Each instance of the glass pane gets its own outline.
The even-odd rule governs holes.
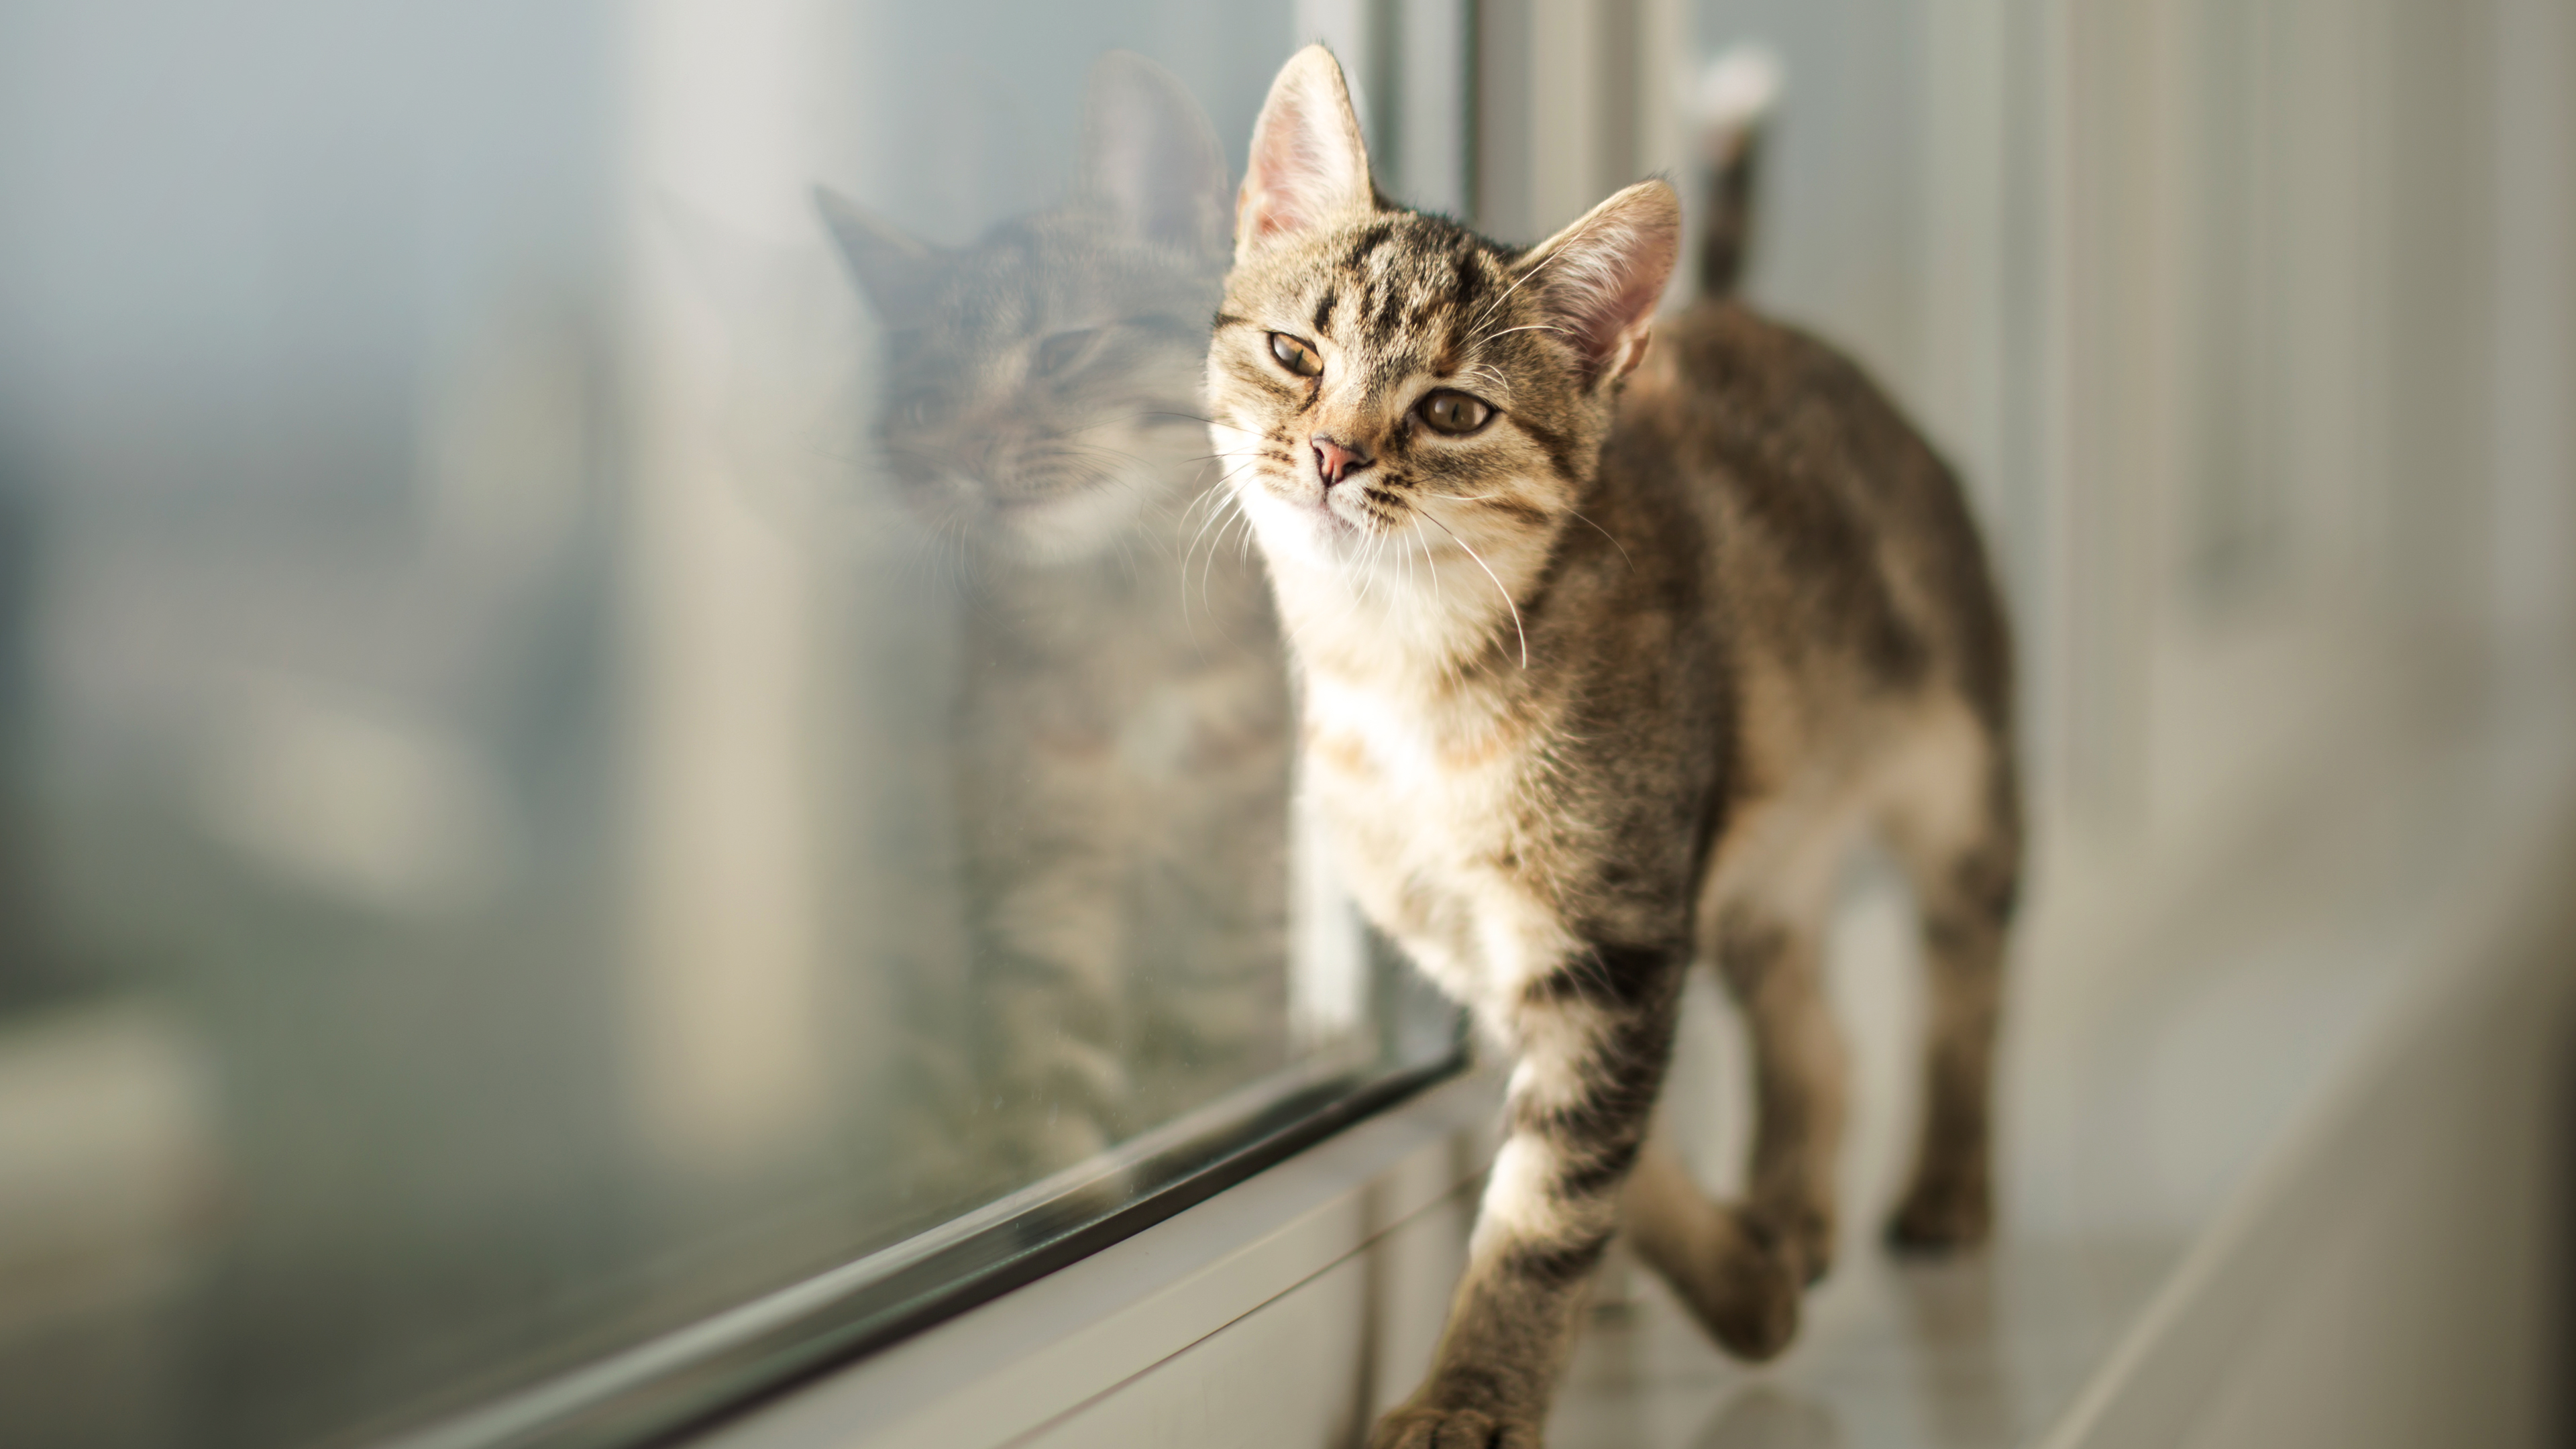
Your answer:
[[[0,9],[0,1157],[0,1397],[12,1436],[53,1444],[305,1444],[450,1425],[449,1442],[654,1430],[822,1354],[849,1353],[1191,1200],[1452,1059],[1452,1017],[1361,939],[1292,824],[1287,682],[1262,580],[1211,485],[1197,382],[1251,116],[1289,40],[1289,10],[1269,4],[310,5],[121,3]],[[614,1356],[746,1304],[695,1359]],[[609,1360],[616,1368],[547,1399],[514,1395]]]

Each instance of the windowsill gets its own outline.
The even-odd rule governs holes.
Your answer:
[[[1614,1264],[1550,1427],[1553,1446],[2170,1443],[2195,1426],[2266,1299],[2295,1294],[2305,1237],[2375,1191],[2365,1179],[2407,1140],[2359,1132],[2428,1072],[2477,1070],[2500,1021],[2555,1024],[2563,993],[2530,942],[2566,875],[2576,750],[2560,697],[2523,701],[2432,746],[2390,749],[2375,792],[2285,790],[2221,857],[2126,868],[2115,889],[2045,888],[2023,934],[2004,1082],[2004,1230],[1990,1251],[1954,1263],[1898,1264],[1873,1241],[1903,1162],[1915,990],[1902,901],[1881,884],[1857,890],[1836,940],[1835,986],[1857,1068],[1840,1260],[1789,1355],[1757,1370],[1723,1359],[1648,1276]],[[1147,1232],[741,1420],[714,1438],[729,1449],[847,1446],[1332,1444],[1411,1386],[1435,1336],[1489,1135],[1495,1084],[1480,1076],[1448,1084]],[[1728,1027],[1706,992],[1694,992],[1675,1120],[1720,1189],[1745,1130]]]
[[[749,1417],[710,1438],[728,1449],[824,1444],[941,1449],[1010,1442],[1157,1365],[1365,1249],[1393,1225],[1417,1218],[1482,1173],[1500,1088],[1489,1074],[1453,1079],[1199,1205],[1023,1289],[964,1314]]]

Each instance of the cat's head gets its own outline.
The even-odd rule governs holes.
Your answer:
[[[1226,250],[1226,167],[1210,123],[1175,77],[1133,54],[1111,53],[1094,66],[1086,98],[1081,169],[1067,200],[1055,208],[1002,223],[967,247],[931,247],[827,191],[817,200],[850,269],[889,333],[877,437],[903,497],[929,528],[1016,563],[1057,564],[1095,556],[1113,545],[1149,512],[1167,511],[1206,469],[1200,368]]]
[[[1590,483],[1621,379],[1639,362],[1677,248],[1679,211],[1672,189],[1658,180],[1627,188],[1546,242],[1524,250],[1494,244],[1450,220],[1397,207],[1378,194],[1339,65],[1320,45],[1301,52],[1280,72],[1258,121],[1236,211],[1235,258],[1210,351],[1208,387],[1216,441],[1239,499],[1276,570],[1397,575],[1425,563],[1477,561],[1503,577],[1538,566]]]

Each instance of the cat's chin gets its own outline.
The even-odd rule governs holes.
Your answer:
[[[1374,532],[1337,514],[1321,496],[1310,502],[1290,501],[1257,486],[1243,491],[1243,506],[1250,517],[1264,549],[1272,558],[1320,569],[1344,569],[1355,563],[1372,547]]]

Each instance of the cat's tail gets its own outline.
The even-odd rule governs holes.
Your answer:
[[[1751,236],[1760,146],[1782,89],[1782,69],[1774,53],[1756,43],[1739,43],[1716,56],[1703,71],[1693,93],[1693,115],[1698,129],[1704,216],[1699,259],[1699,291],[1704,298],[1732,295],[1740,281]]]

